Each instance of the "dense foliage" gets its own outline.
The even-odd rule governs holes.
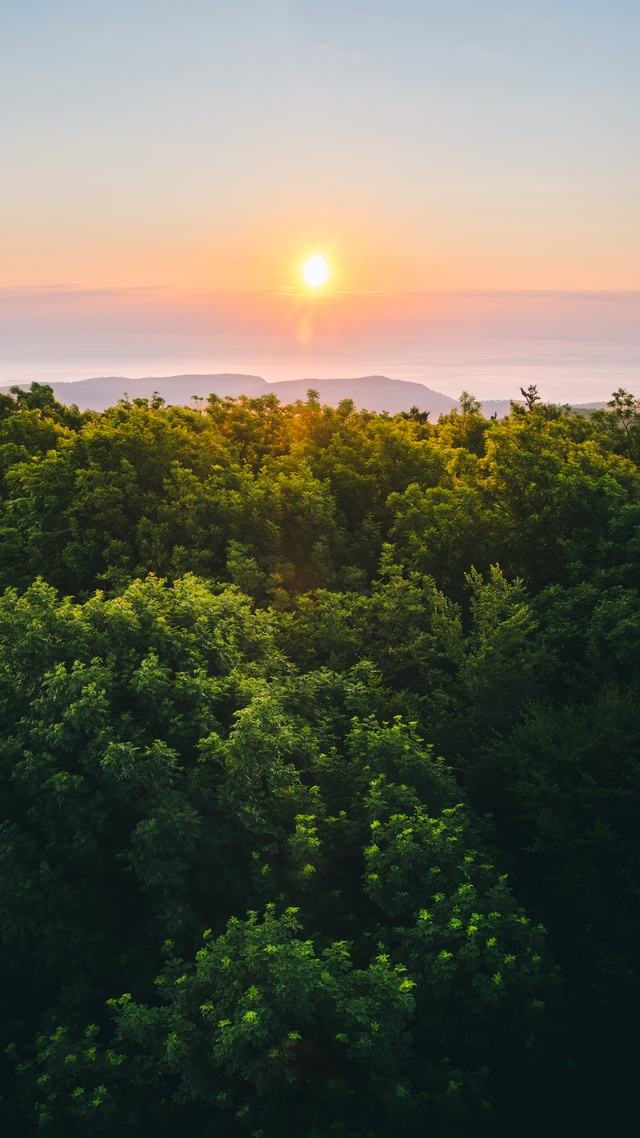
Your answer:
[[[531,389],[506,421],[485,420],[472,396],[434,425],[417,411],[395,417],[321,406],[316,395],[285,408],[272,396],[166,408],[160,399],[125,401],[101,415],[61,406],[38,384],[0,399],[0,843],[1,1077],[0,1122],[7,1135],[232,1138],[375,1138],[564,1132],[588,1124],[611,1128],[632,1104],[638,1060],[640,892],[640,405],[622,390],[589,419],[537,401]]]

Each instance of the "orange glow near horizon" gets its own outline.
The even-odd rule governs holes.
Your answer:
[[[490,250],[472,234],[459,234],[447,244],[440,236],[411,244],[408,236],[388,232],[377,236],[363,224],[321,246],[331,275],[314,285],[302,274],[319,247],[285,234],[283,225],[268,235],[257,231],[193,237],[192,233],[112,233],[108,242],[99,236],[71,233],[65,241],[33,231],[24,241],[6,241],[0,268],[0,288],[76,287],[83,289],[157,288],[179,294],[206,291],[285,291],[329,295],[387,293],[494,291],[499,290],[637,290],[640,286],[640,277],[633,242],[624,247],[594,250],[595,240],[589,248],[568,236],[564,238],[565,256],[553,257],[542,241],[537,247],[521,238],[518,260],[507,242],[494,242]]]
[[[268,222],[229,215],[223,224],[182,216],[178,219],[150,216],[134,227],[121,219],[95,229],[79,217],[51,230],[42,219],[11,217],[12,233],[8,233],[9,222],[0,220],[0,288],[76,287],[86,289],[154,288],[185,295],[203,291],[238,293],[246,290],[248,309],[254,307],[250,295],[257,291],[296,293],[321,299],[384,293],[392,297],[419,292],[466,292],[470,290],[632,290],[640,287],[637,251],[624,220],[605,231],[592,231],[587,243],[579,217],[559,235],[557,223],[523,230],[506,210],[495,225],[480,227],[474,213],[454,217],[454,210],[434,205],[420,222],[396,212],[386,219],[372,207],[355,210],[328,204],[322,211],[282,210]],[[331,274],[320,287],[312,288],[301,274],[302,266],[315,257],[324,256]]]

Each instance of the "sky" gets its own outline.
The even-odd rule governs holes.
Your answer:
[[[269,379],[375,373],[420,380],[451,395],[473,382],[483,397],[515,394],[521,381],[537,381],[546,398],[606,398],[614,385],[632,387],[640,369],[640,145],[638,137],[640,8],[636,0],[447,0],[84,0],[0,0],[0,382],[106,374],[147,375],[184,371],[253,371]],[[301,264],[313,252],[326,255],[332,271],[327,286],[310,294],[300,275]]]

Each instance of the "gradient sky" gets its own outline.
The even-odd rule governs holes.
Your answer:
[[[97,368],[139,374],[158,369],[257,370],[273,379],[306,367],[327,375],[384,369],[437,385],[430,369],[435,360],[550,359],[584,359],[597,386],[597,367],[636,369],[640,359],[640,146],[638,141],[640,6],[636,0],[502,0],[179,0],[0,0],[0,326],[3,336],[0,379],[21,378],[34,372],[76,378]],[[300,295],[300,262],[312,251],[326,252],[332,264],[331,293],[311,301]]]

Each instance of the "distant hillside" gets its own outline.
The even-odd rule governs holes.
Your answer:
[[[495,415],[498,419],[502,419],[510,413],[511,403],[511,399],[503,399],[499,400],[487,400],[481,401],[482,414],[488,419]]]
[[[422,411],[429,411],[433,419],[456,406],[456,401],[419,383],[396,380],[383,376],[369,376],[350,379],[308,379],[269,383],[259,376],[223,373],[217,374],[184,375],[135,379],[124,377],[99,377],[73,382],[51,382],[56,399],[66,404],[75,403],[82,409],[102,410],[113,405],[126,394],[129,398],[150,397],[155,390],[169,403],[188,404],[194,395],[206,397],[212,392],[221,396],[255,396],[272,392],[283,402],[287,403],[306,398],[309,388],[318,389],[322,403],[334,406],[347,397],[353,399],[356,406],[374,411],[387,411],[392,414],[417,406]]]
[[[416,405],[420,411],[429,411],[433,420],[440,414],[449,411],[457,405],[457,401],[420,383],[396,380],[384,376],[375,375],[356,378],[328,379],[307,379],[272,383],[268,388],[275,393],[282,402],[287,403],[306,398],[306,392],[310,389],[318,390],[322,402],[335,407],[344,399],[351,398],[357,407],[373,411],[386,411],[392,414],[407,410]]]
[[[97,377],[74,382],[54,382],[50,384],[57,399],[64,404],[76,403],[80,409],[104,410],[126,395],[130,399],[151,396],[155,390],[169,403],[188,404],[194,396],[206,397],[212,392],[222,397],[244,395],[255,397],[262,394],[275,393],[284,404],[305,398],[309,389],[317,390],[324,405],[336,406],[344,398],[351,398],[357,407],[394,414],[417,406],[419,410],[429,412],[433,420],[457,406],[457,401],[420,383],[397,380],[384,376],[371,376],[336,379],[307,379],[269,383],[259,376],[223,373],[215,374],[183,375],[134,379],[125,377]],[[498,401],[501,408],[498,414],[507,414],[510,401]],[[487,405],[489,416],[494,410],[494,403]]]
[[[602,402],[596,402],[584,404],[574,405],[572,410],[584,414],[588,417],[592,411],[608,408],[608,402],[600,401]]]
[[[50,384],[57,399],[64,404],[76,403],[80,409],[104,410],[126,395],[129,399],[150,397],[156,390],[169,404],[189,404],[193,396],[206,397],[213,392],[221,397],[245,395],[253,397],[269,393],[275,393],[283,404],[306,398],[308,389],[317,389],[322,403],[335,407],[344,399],[351,398],[357,407],[379,412],[385,411],[391,414],[410,410],[414,405],[421,411],[429,411],[432,422],[458,405],[457,400],[419,383],[393,379],[379,375],[349,378],[325,379],[311,378],[271,383],[256,375],[221,373],[147,377],[136,379],[124,377],[98,377],[72,382],[54,382]],[[482,414],[488,418],[494,415],[501,419],[509,413],[511,399],[482,401]],[[596,408],[605,407],[605,402],[576,405],[575,410],[587,414]],[[8,386],[0,389],[6,393]]]
[[[261,377],[228,372],[193,376],[148,376],[144,379],[129,379],[124,376],[101,376],[69,382],[52,382],[51,386],[59,403],[76,403],[80,410],[104,411],[126,395],[131,399],[148,398],[156,391],[168,403],[189,404],[193,396],[206,397],[212,394],[238,396],[277,395],[281,403],[295,403],[297,399],[305,399],[307,391],[313,389],[318,391],[322,403],[334,408],[344,399],[353,399],[355,406],[368,411],[386,411],[393,415],[417,406],[419,411],[428,411],[433,423],[441,415],[459,406],[458,401],[429,387],[402,379],[390,379],[386,376],[362,376],[351,379],[291,379],[271,384]],[[500,419],[509,414],[511,399],[483,399],[482,412],[487,420],[493,415]],[[581,403],[574,406],[574,410],[586,415],[608,405],[604,403]],[[10,387],[1,387],[0,391],[8,391]],[[29,384],[19,384],[26,389]]]
[[[168,403],[188,404],[194,395],[206,397],[209,393],[214,392],[222,396],[257,395],[269,390],[269,386],[264,379],[253,375],[231,374],[224,373],[215,375],[184,375],[135,379],[124,377],[98,377],[72,382],[50,382],[57,400],[68,405],[75,403],[81,409],[103,410],[115,404],[126,395],[129,399],[150,397],[156,390]],[[19,385],[27,389],[28,384]],[[8,392],[8,386],[1,389]]]

